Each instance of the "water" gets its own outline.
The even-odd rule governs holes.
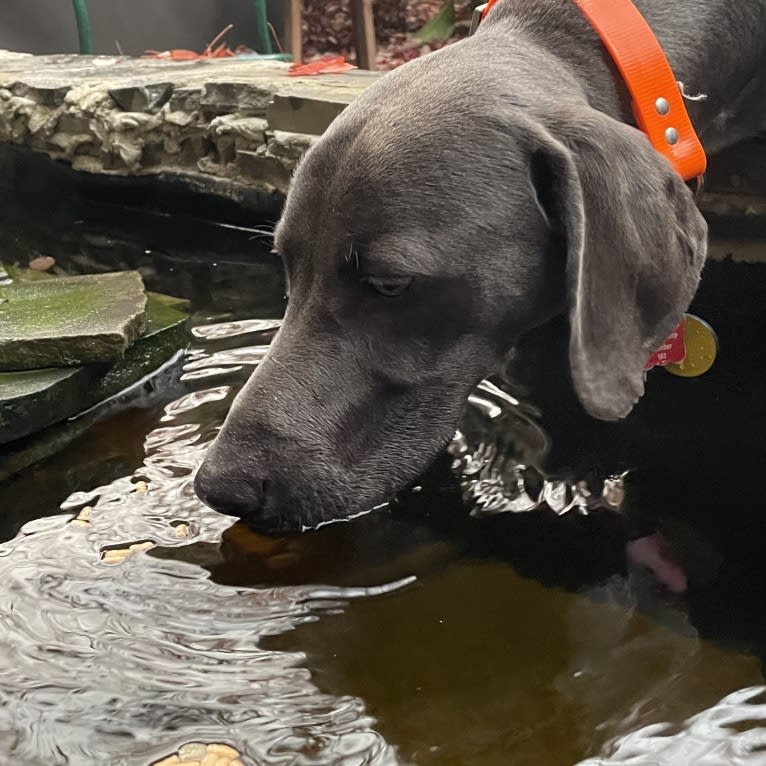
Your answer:
[[[624,569],[625,520],[601,503],[598,479],[578,486],[574,472],[547,482],[528,466],[562,442],[550,442],[533,409],[489,388],[476,394],[458,440],[415,490],[369,516],[293,538],[269,540],[202,506],[192,491],[192,476],[234,395],[263,355],[282,308],[278,267],[265,253],[245,257],[254,235],[243,231],[219,260],[192,253],[185,264],[170,251],[157,257],[158,223],[130,240],[110,231],[126,264],[144,268],[150,287],[185,293],[196,301],[190,350],[160,378],[121,402],[64,450],[0,487],[0,763],[148,766],[191,742],[229,743],[248,765],[431,764],[441,766],[653,764],[766,764],[766,698],[762,690],[764,631],[760,512],[744,514],[748,498],[759,504],[756,469],[717,458],[721,478],[685,500],[689,512],[663,517],[665,532],[685,553],[694,586],[686,600],[669,598],[642,572]],[[58,245],[83,255],[81,233],[74,224]],[[710,437],[725,440],[725,430],[707,413]],[[532,508],[543,493],[561,513]],[[747,442],[751,427],[741,422],[733,431]],[[599,465],[607,473],[620,467],[615,456]],[[591,450],[588,431],[572,431]],[[721,522],[721,496],[731,501]],[[93,248],[80,265],[92,269]],[[462,497],[476,500],[472,516]],[[703,496],[719,506],[715,516]],[[70,271],[79,261],[61,259]]]

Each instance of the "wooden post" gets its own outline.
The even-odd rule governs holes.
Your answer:
[[[356,51],[357,63],[360,68],[369,69],[375,69],[376,49],[376,41],[372,0],[351,0],[351,11],[354,45]]]
[[[286,51],[292,55],[295,62],[302,62],[302,4],[301,0],[287,0],[286,5],[285,28],[285,43]]]

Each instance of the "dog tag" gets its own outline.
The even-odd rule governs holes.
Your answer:
[[[679,363],[683,361],[685,357],[685,339],[684,326],[687,315],[684,316],[679,324],[665,342],[648,360],[645,368],[647,371],[656,366],[665,366],[674,363]]]
[[[710,369],[715,361],[718,351],[718,341],[715,332],[707,322],[693,315],[685,314],[683,331],[685,350],[685,356],[681,361],[668,364],[664,368],[672,374],[683,377],[696,377],[702,375]]]

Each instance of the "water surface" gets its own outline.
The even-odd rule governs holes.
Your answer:
[[[749,498],[757,504],[757,476],[717,457],[727,486],[753,491],[733,494],[729,514],[745,532],[717,538],[696,516],[714,518],[703,489],[664,525],[668,534],[689,549],[692,588],[686,600],[669,598],[644,573],[625,569],[626,523],[616,512],[517,512],[519,495],[503,491],[493,467],[532,485],[541,480],[519,466],[549,447],[529,408],[507,401],[494,421],[477,400],[464,427],[467,451],[478,460],[478,472],[456,475],[450,468],[454,456],[444,456],[413,491],[372,515],[295,538],[269,540],[204,507],[193,494],[192,476],[239,387],[262,358],[283,306],[278,266],[265,252],[247,256],[256,235],[243,231],[221,258],[158,253],[150,226],[139,242],[110,233],[127,266],[141,266],[151,287],[187,295],[196,301],[190,350],[157,381],[133,393],[57,455],[0,486],[0,759],[21,766],[105,764],[147,766],[190,742],[223,742],[237,747],[245,764],[426,764],[454,766],[613,764],[766,764],[766,698],[761,693],[764,637],[762,560],[758,557],[762,515],[742,512]],[[465,493],[486,501],[477,516],[463,500]],[[92,267],[94,250],[84,249],[80,269]],[[63,250],[84,235],[74,223]],[[616,469],[618,460],[601,459],[602,475]],[[711,440],[725,433],[711,419]],[[589,450],[588,433],[576,433]]]

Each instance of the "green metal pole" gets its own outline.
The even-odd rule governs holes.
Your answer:
[[[273,53],[270,32],[268,25],[268,21],[266,0],[254,0],[255,11],[256,15],[256,47],[258,53],[268,55]]]
[[[91,55],[93,51],[90,24],[88,11],[85,0],[72,0],[78,30],[80,54],[85,55]]]

